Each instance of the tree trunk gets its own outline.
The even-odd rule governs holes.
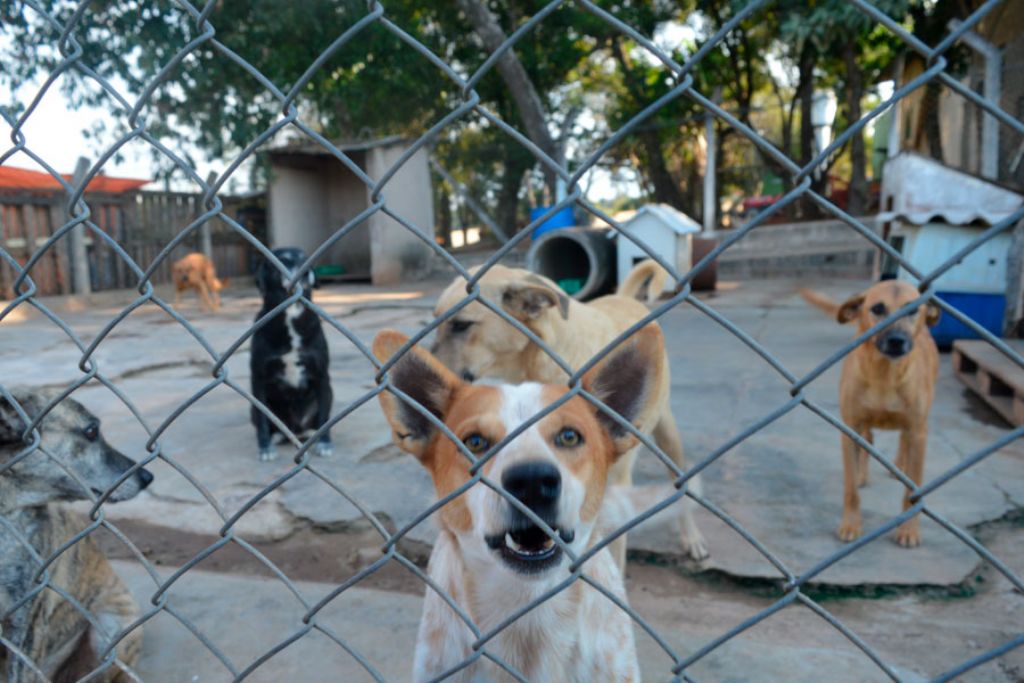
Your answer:
[[[435,235],[441,237],[445,246],[449,245],[452,226],[451,199],[448,186],[441,178],[435,177],[436,182],[433,184],[437,189],[437,226],[435,229]]]
[[[665,162],[660,139],[656,130],[650,129],[642,132],[639,137],[647,161],[641,171],[649,178],[653,188],[655,201],[659,203],[666,203],[684,212],[688,211],[684,197],[680,187],[673,177]]]
[[[653,197],[656,202],[668,204],[682,211],[686,211],[685,200],[678,184],[673,177],[665,161],[661,143],[657,130],[641,124],[636,134],[640,147],[640,154],[644,161],[639,170],[642,176],[646,178],[653,190]],[[612,51],[622,71],[625,84],[638,111],[644,106],[644,94],[638,83],[638,76],[631,68],[630,63],[617,38],[611,42]]]
[[[531,167],[532,156],[523,155],[521,150],[513,149],[507,152],[504,165],[505,170],[501,180],[500,188],[498,193],[495,219],[509,237],[518,232],[517,215],[519,204],[519,195],[525,172]]]
[[[511,48],[498,59],[496,66],[514,102],[528,138],[553,159],[556,154],[556,147],[547,125],[547,116],[540,96],[525,69]],[[486,49],[492,53],[498,50],[507,38],[497,19],[481,0],[456,0],[456,4],[469,20]],[[554,197],[556,175],[545,165],[543,169],[546,183]]]
[[[867,207],[868,197],[868,186],[866,176],[865,148],[863,130],[858,130],[851,139],[851,154],[852,168],[848,196],[847,212],[854,216],[861,216]],[[844,58],[846,70],[846,86],[849,112],[848,125],[854,125],[861,117],[861,99],[863,95],[863,75],[857,63],[858,53],[856,40],[851,38],[844,45]]]
[[[814,85],[814,77],[813,73],[816,55],[814,50],[808,41],[804,46],[801,52],[798,66],[799,76],[799,83],[796,95],[799,101],[800,115],[800,133],[799,137],[800,151],[799,163],[805,167],[814,157],[814,142],[812,114],[812,109]],[[799,213],[802,218],[812,218],[818,216],[817,205],[810,201],[802,199],[799,203]]]

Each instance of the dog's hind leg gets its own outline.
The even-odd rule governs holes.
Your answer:
[[[682,442],[675,419],[667,405],[654,429],[653,436],[656,443],[672,460],[681,469],[685,470],[685,459]],[[709,556],[705,540],[696,523],[694,512],[697,503],[685,496],[682,501],[682,510],[681,523],[682,527],[681,540],[683,548],[689,557],[699,561],[705,559]],[[699,495],[700,490],[699,476],[689,480],[688,487]]]
[[[918,486],[922,484],[927,437],[927,426],[919,426],[912,430],[903,430],[900,435],[899,452],[897,460],[900,464],[900,469]],[[919,513],[904,522],[896,529],[895,540],[899,545],[908,548],[915,547],[920,544],[920,532]],[[910,489],[906,489],[903,498],[903,510],[905,511],[912,506]]]

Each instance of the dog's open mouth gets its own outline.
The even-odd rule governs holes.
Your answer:
[[[524,519],[523,524],[486,538],[488,546],[497,553],[512,569],[525,574],[539,573],[556,565],[561,559],[562,551],[558,544],[540,528]],[[571,543],[576,532],[552,526],[564,543]]]

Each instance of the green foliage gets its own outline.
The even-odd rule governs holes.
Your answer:
[[[265,86],[208,40],[176,66],[163,71],[185,45],[201,37],[205,26],[175,3],[153,5],[135,0],[96,0],[88,4],[75,35],[83,50],[82,62],[110,81],[132,103],[158,76],[161,82],[140,113],[149,131],[173,143],[184,138],[214,159],[230,159],[282,117],[282,105]],[[841,49],[853,40],[862,83],[870,89],[903,48],[892,34],[844,0],[777,0],[733,29],[690,70],[695,88],[797,159],[801,153],[794,126],[800,126],[796,72],[800,58],[813,53],[812,86],[844,92],[848,76]],[[607,137],[677,85],[674,77],[632,37],[572,3],[566,3],[522,38],[513,49],[540,96],[551,125],[573,168]],[[463,102],[461,90],[445,73],[378,20],[333,52],[299,89],[295,100],[301,119],[329,139],[362,140],[395,134],[416,137]],[[209,19],[216,32],[213,38],[287,93],[321,54],[369,11],[365,0],[255,0],[217,3]],[[686,95],[673,99],[637,126],[600,161],[607,169],[635,168],[647,196],[699,214],[705,111]],[[436,159],[490,211],[512,208],[545,189],[531,154],[501,130],[473,112],[442,131],[435,143]],[[611,0],[599,4],[646,37],[669,26],[685,38],[669,48],[675,61],[684,62],[747,4],[745,0]],[[488,56],[453,0],[385,0],[386,18],[467,78]],[[54,70],[64,58],[58,49],[59,30],[22,2],[0,0],[0,82],[13,87]],[[759,193],[766,169],[779,173],[773,162],[724,122],[717,121],[720,195]],[[915,0],[879,0],[873,4],[909,28],[936,34],[954,13],[947,4]],[[493,68],[476,85],[483,107],[522,131],[518,114],[499,73]],[[484,0],[508,36],[548,3],[539,0]],[[119,109],[109,95],[72,69],[60,82],[74,102]],[[71,0],[39,0],[60,21],[66,21],[79,5]],[[848,123],[849,103],[842,103],[837,127]],[[122,114],[101,125],[126,129]]]

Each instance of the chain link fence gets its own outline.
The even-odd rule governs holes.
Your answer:
[[[867,0],[850,0],[850,5],[897,37],[926,62],[926,69],[841,133],[809,163],[800,165],[694,86],[693,70],[725,35],[769,5],[757,0],[738,8],[721,30],[681,63],[595,1],[554,0],[525,22],[472,74],[462,74],[389,19],[387,2],[369,2],[365,16],[348,28],[287,91],[278,86],[217,39],[214,1],[202,6],[175,2],[195,27],[195,37],[172,56],[134,102],[84,62],[77,28],[89,3],[59,16],[33,0],[24,6],[42,17],[57,35],[62,60],[43,85],[43,94],[66,72],[77,72],[117,102],[130,128],[90,169],[80,185],[72,185],[33,150],[22,129],[38,104],[41,94],[18,116],[0,112],[13,131],[12,144],[0,153],[0,165],[20,153],[46,169],[68,194],[66,222],[22,263],[1,247],[0,255],[16,275],[13,298],[0,312],[0,322],[21,307],[31,307],[54,324],[79,351],[81,378],[51,398],[33,417],[18,405],[9,388],[18,378],[5,376],[0,393],[28,425],[23,448],[0,468],[0,479],[26,459],[45,458],[80,482],[84,497],[94,502],[89,523],[72,539],[42,553],[30,545],[11,518],[0,516],[3,532],[17,539],[33,560],[31,590],[6,603],[0,636],[10,672],[19,672],[19,680],[46,679],[11,626],[46,592],[58,595],[96,629],[107,628],[52,579],[56,560],[100,527],[124,542],[153,580],[152,594],[134,622],[121,626],[98,657],[101,665],[80,680],[97,680],[119,668],[131,681],[140,679],[127,662],[117,660],[117,646],[161,612],[180,622],[238,681],[251,677],[271,657],[315,630],[354,657],[373,679],[385,680],[371,661],[317,617],[329,603],[387,565],[397,563],[421,579],[428,591],[443,592],[398,545],[414,526],[428,522],[444,504],[475,486],[487,486],[546,531],[570,558],[569,570],[554,589],[525,605],[492,630],[484,631],[446,595],[442,595],[477,638],[471,656],[441,679],[483,658],[492,661],[516,681],[526,677],[492,651],[495,637],[529,611],[578,582],[586,582],[620,607],[671,658],[663,679],[693,681],[692,666],[729,641],[787,606],[803,605],[844,636],[891,680],[901,680],[896,668],[824,606],[807,595],[806,587],[821,573],[921,512],[964,543],[1022,592],[1024,581],[966,531],[929,505],[929,495],[1024,434],[1022,426],[1010,430],[997,442],[983,445],[956,466],[917,485],[866,440],[804,392],[811,383],[877,332],[929,302],[968,327],[1022,368],[1022,355],[934,294],[932,284],[971,251],[1024,219],[1024,208],[987,229],[932,272],[921,272],[872,230],[812,189],[812,172],[894,103],[930,83],[941,84],[997,119],[1004,129],[1024,138],[1024,123],[947,74],[945,52],[1000,3],[986,2],[935,45],[926,45]],[[389,216],[432,248],[449,269],[466,279],[466,298],[428,323],[404,348],[420,342],[469,304],[477,301],[538,345],[570,376],[570,391],[478,457],[453,439],[471,463],[469,480],[394,533],[349,488],[323,472],[310,452],[323,430],[352,428],[346,418],[386,390],[412,401],[391,384],[389,371],[394,362],[378,363],[363,339],[303,294],[301,282],[326,249],[378,212]],[[780,200],[741,225],[687,272],[678,272],[670,260],[629,235],[648,255],[671,273],[676,285],[672,296],[658,304],[581,368],[572,367],[543,342],[537,334],[481,293],[480,279],[530,235],[531,229],[571,204],[628,235],[627,229],[585,196],[578,183],[603,155],[668,101],[686,97],[747,138],[789,176],[792,188]],[[649,437],[615,416],[674,473],[674,492],[581,554],[575,552],[534,513],[484,474],[484,465],[510,441],[571,398],[581,396],[602,411],[610,410],[580,384],[581,376],[637,330],[679,306],[693,307],[736,337],[789,384],[789,400],[683,471]],[[916,277],[920,298],[887,315],[802,375],[795,374],[752,336],[691,292],[691,281],[719,255],[786,206],[802,198],[813,202]],[[284,425],[227,372],[226,361],[275,315],[295,303],[307,307],[364,354],[377,383],[305,441],[284,430],[297,450],[293,466],[229,515],[204,487],[164,450],[164,435],[176,418],[217,387],[229,387],[284,429]],[[911,491],[909,508],[799,574],[732,517],[688,485],[692,479],[740,443],[802,405],[856,443]],[[671,90],[595,148],[572,173],[482,103],[475,87],[500,59],[551,13],[571,4],[627,35],[659,62],[672,81]],[[587,561],[608,544],[686,496],[723,521],[777,569],[784,596],[694,651],[674,649],[652,624],[589,575]],[[447,126],[473,112],[529,150],[543,168],[565,182],[566,196],[499,248],[478,271],[470,273],[427,232],[390,209],[386,199],[396,170]],[[149,438],[138,467],[161,460],[188,478],[221,518],[220,538],[166,578],[104,513],[112,491],[91,491],[62,458],[42,445],[39,424],[59,403],[89,382],[103,385],[136,416]],[[341,46],[371,25],[385,28],[443,72],[462,94],[462,101],[417,140],[387,174],[372,179],[299,116],[297,98],[312,76]],[[226,212],[217,194],[239,166],[274,135],[285,128],[301,132],[360,177],[370,190],[371,206],[340,228],[295,271],[288,271],[267,248]],[[210,49],[254,77],[280,106],[281,118],[261,134],[211,183],[146,128],[143,112],[157,87],[190,53]],[[380,557],[316,602],[235,529],[239,520],[282,484],[303,471],[318,478],[361,511],[383,541]],[[205,221],[220,219],[283,273],[290,296],[221,351],[155,291],[151,278],[179,244],[191,238]],[[170,589],[195,566],[228,544],[237,545],[274,574],[306,611],[293,632],[282,634],[279,643],[248,665],[231,659],[175,605]],[[180,230],[151,263],[139,263],[97,223],[82,198],[84,185],[101,171],[118,148],[140,140],[171,162],[203,191],[203,212]],[[95,351],[130,314],[143,307],[157,307],[184,329],[209,355],[213,371],[205,386],[158,424],[150,424],[93,357]],[[75,231],[83,229],[121,259],[137,280],[138,296],[87,341],[38,295],[32,270]],[[1023,644],[1024,634],[965,660],[933,680],[948,681]],[[420,411],[451,439],[454,435],[426,409]]]

